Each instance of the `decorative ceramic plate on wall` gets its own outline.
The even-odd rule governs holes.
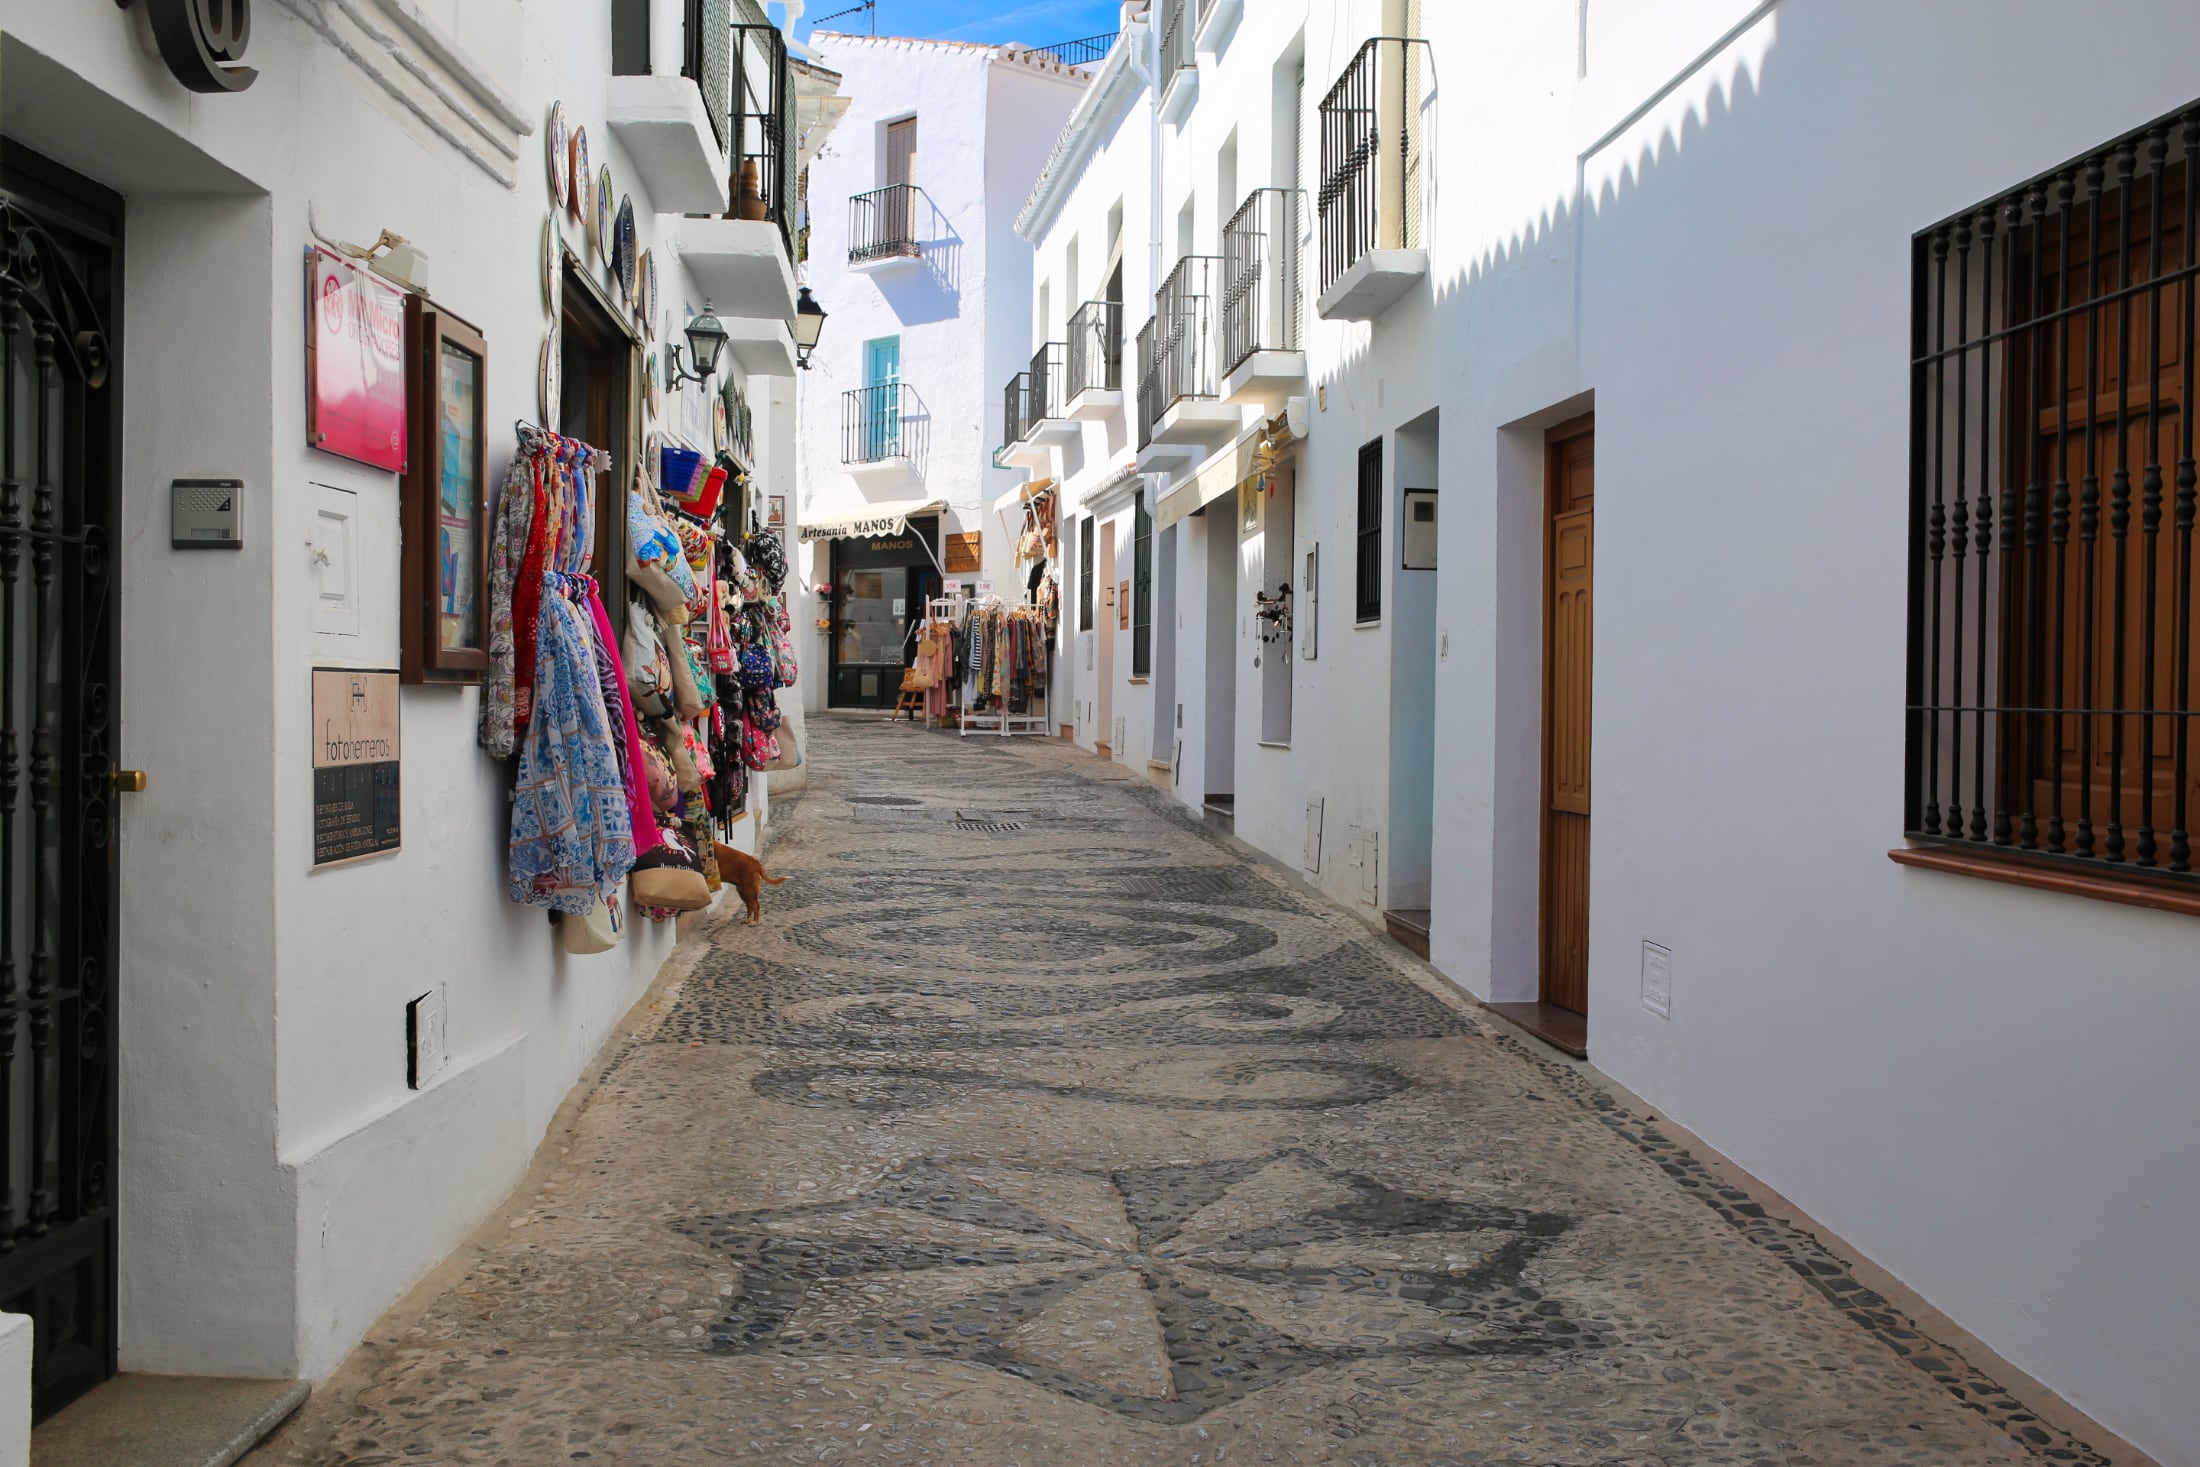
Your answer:
[[[661,411],[661,401],[657,353],[651,351],[646,358],[645,371],[645,396],[648,412],[653,418],[659,416]]]
[[[645,249],[640,252],[636,262],[636,280],[631,305],[636,317],[636,323],[642,330],[645,341],[649,338],[649,311],[648,294],[652,261],[652,251]]]
[[[591,188],[591,176],[585,127],[577,126],[573,129],[570,148],[571,192],[570,204],[574,217],[585,222],[588,217]]]
[[[541,278],[545,308],[554,316],[558,310],[557,271],[559,242],[556,216],[554,212],[546,218],[543,229],[541,252]]]
[[[660,306],[659,283],[656,257],[653,253],[647,256],[644,277],[645,308],[643,325],[646,338],[655,342],[659,332],[658,315]]]
[[[561,417],[562,389],[562,345],[558,328],[554,323],[544,341],[539,378],[541,426],[555,433]]]
[[[613,247],[614,215],[614,194],[611,172],[607,164],[601,170],[596,196],[595,211],[596,238],[599,255],[607,265],[611,262]]]
[[[727,405],[724,396],[717,394],[712,394],[712,431],[714,452],[721,454],[727,452],[729,441],[729,431]]]
[[[567,126],[561,102],[553,102],[546,130],[549,179],[554,208],[561,209],[567,207],[570,192],[571,164]]]
[[[622,196],[615,220],[612,263],[622,299],[630,304],[634,301],[637,282],[637,243],[635,219],[630,197]]]

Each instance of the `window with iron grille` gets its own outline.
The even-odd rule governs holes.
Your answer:
[[[1383,447],[1380,439],[1365,444],[1359,453],[1356,546],[1356,619],[1362,623],[1380,619],[1382,606],[1382,503]]]
[[[1153,523],[1147,494],[1142,490],[1136,495],[1134,512],[1132,629],[1133,633],[1132,676],[1142,678],[1151,676],[1152,650],[1152,549]]]
[[[2200,276],[2194,161],[2200,154],[2200,104],[1935,224],[1914,237],[1907,832],[1910,838],[2095,874],[2200,885],[2192,867],[2191,818],[2200,790],[2192,685],[2200,666],[2193,615],[2195,282]]]
[[[1090,631],[1095,621],[1095,575],[1094,560],[1095,538],[1095,519],[1087,516],[1082,522],[1079,535],[1079,629]]]

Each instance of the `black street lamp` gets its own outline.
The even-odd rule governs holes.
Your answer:
[[[711,302],[706,298],[705,312],[689,321],[685,328],[692,371],[681,366],[681,349],[677,344],[671,345],[667,367],[668,390],[676,389],[684,382],[705,383],[717,368],[720,356],[728,339],[728,332],[714,314]]]
[[[806,371],[810,366],[810,358],[817,345],[828,313],[814,300],[810,287],[805,286],[800,289],[793,331],[799,366]]]

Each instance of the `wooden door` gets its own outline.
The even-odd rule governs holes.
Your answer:
[[[1550,431],[1547,442],[1546,671],[1542,883],[1541,998],[1545,1003],[1586,1015],[1589,912],[1593,625],[1593,419],[1582,418]]]
[[[889,191],[885,200],[889,217],[890,239],[913,240],[914,206],[912,191],[908,186],[915,183],[917,136],[917,122],[914,117],[888,123],[886,135],[885,183]]]

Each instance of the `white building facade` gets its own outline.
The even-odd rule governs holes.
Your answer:
[[[613,462],[594,566],[608,587],[622,584],[627,477],[658,440],[714,451],[713,401],[733,407],[727,442],[757,503],[795,487],[793,198],[799,150],[817,146],[830,74],[787,64],[783,41],[749,0],[701,5],[713,44],[690,48],[682,2],[258,0],[245,27],[217,35],[222,7],[157,7],[188,31],[156,36],[150,7],[8,6],[0,166],[13,260],[45,267],[7,280],[11,382],[5,539],[47,536],[57,591],[40,629],[84,669],[44,687],[11,652],[6,805],[41,815],[3,817],[12,883],[38,863],[69,862],[66,904],[8,935],[10,967],[37,948],[37,1044],[81,1045],[58,1089],[19,1063],[6,1081],[62,1142],[10,1132],[2,1225],[16,1238],[6,1297],[35,1315],[41,1415],[115,1371],[319,1378],[519,1181],[559,1105],[674,948],[674,925],[632,917],[624,942],[593,957],[567,952],[558,927],[506,895],[511,773],[478,747],[479,687],[407,682],[398,697],[398,849],[368,861],[317,868],[314,671],[399,669],[421,593],[405,579],[400,474],[309,445],[307,258],[317,239],[372,243],[385,228],[425,255],[426,304],[475,332],[487,495],[503,483],[517,423],[602,430]],[[708,301],[731,337],[720,374],[701,387],[669,379],[670,351]],[[623,291],[610,252],[590,243],[603,184],[657,270]],[[177,481],[212,481],[237,530],[217,551],[190,547],[204,495]],[[571,179],[586,131],[588,218],[554,205],[552,135]],[[762,775],[727,839],[753,849],[770,804]],[[18,327],[47,341],[42,418],[27,405],[35,353]]]
[[[1010,450],[1029,476],[1063,479],[1064,656],[1075,731],[1423,952],[1452,980],[1590,1061],[1837,1231],[2011,1361],[2166,1462],[2200,1461],[2188,1219],[2200,1205],[2194,961],[2192,658],[2189,435],[2179,419],[2195,329],[2186,285],[2196,125],[2189,8],[2148,3],[2071,16],[2043,5],[1637,0],[1503,7],[1159,1],[1135,6],[1020,221],[1035,250],[1033,347],[1061,341],[1078,385]],[[1097,388],[1074,360],[1092,341],[1088,300],[1121,301],[1120,370]]]
[[[1013,506],[1021,476],[991,463],[1003,405],[997,384],[1027,356],[1030,253],[1014,234],[1014,219],[1087,78],[1046,53],[1018,47],[818,33],[809,40],[822,62],[843,77],[850,110],[809,172],[808,284],[830,320],[802,380],[801,499],[794,512],[803,540],[800,581],[809,599],[798,619],[809,648],[806,707],[892,707],[926,601],[953,580],[974,596],[983,585],[1013,606],[1019,591],[1014,543],[1021,516],[999,512],[1004,494]]]

